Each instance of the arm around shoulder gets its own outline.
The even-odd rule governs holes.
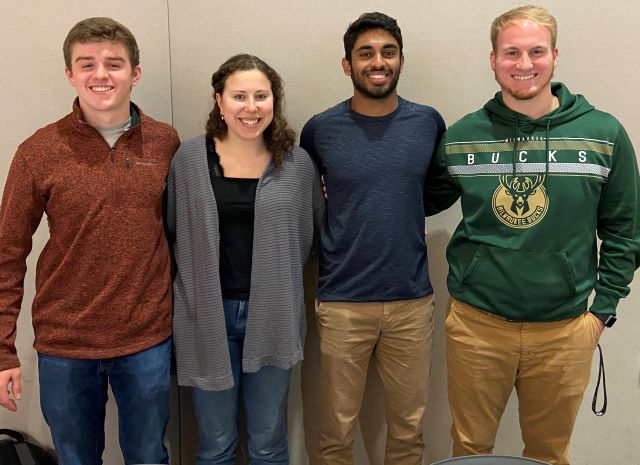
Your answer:
[[[424,189],[424,202],[425,216],[432,216],[450,207],[457,201],[461,194],[459,186],[450,176],[447,169],[445,154],[445,147],[446,137],[443,137],[435,154],[431,161],[426,177]]]

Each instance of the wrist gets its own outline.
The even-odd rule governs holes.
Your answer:
[[[616,315],[598,313],[591,311],[589,312],[601,321],[605,327],[609,328],[613,326],[617,320]]]

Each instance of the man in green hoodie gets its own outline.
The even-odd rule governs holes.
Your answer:
[[[556,464],[568,464],[568,445],[582,398],[589,379],[593,353],[603,329],[614,324],[618,300],[629,293],[628,286],[640,261],[640,183],[635,155],[627,133],[615,117],[595,109],[583,96],[571,94],[563,84],[550,82],[558,59],[556,21],[544,8],[528,6],[511,10],[496,18],[492,25],[490,62],[501,91],[480,110],[465,117],[448,129],[439,148],[425,193],[426,214],[435,214],[461,198],[463,217],[448,246],[450,304],[446,321],[449,402],[453,421],[453,452],[454,456],[491,453],[501,416],[514,385],[517,392],[525,456]],[[589,308],[588,298],[595,289],[595,296]],[[602,242],[598,255],[596,233]]]

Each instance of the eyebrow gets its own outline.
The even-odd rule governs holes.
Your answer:
[[[381,49],[399,49],[399,46],[390,43],[388,44],[384,44]],[[373,45],[365,44],[354,51],[368,50],[373,49]]]
[[[502,50],[523,50],[544,49],[549,49],[548,45],[543,44],[539,44],[534,46],[523,48],[525,47],[521,47],[514,45],[510,45],[504,46]]]
[[[251,93],[244,90],[234,89],[228,89],[228,92],[239,93],[244,94]],[[267,92],[269,92],[269,90],[267,89],[258,89],[254,91],[254,93]]]
[[[75,59],[75,63],[76,62],[84,60],[95,61],[95,57],[93,56],[79,56]],[[109,61],[112,61],[125,62],[125,59],[117,56],[118,57],[109,57],[105,60]]]

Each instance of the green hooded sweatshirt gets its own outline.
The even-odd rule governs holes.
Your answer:
[[[517,321],[554,321],[574,317],[586,311],[588,298],[595,288],[595,295],[590,311],[601,314],[615,314],[619,299],[629,294],[628,286],[640,261],[640,183],[636,158],[629,137],[622,126],[613,116],[595,109],[582,95],[572,95],[563,84],[553,83],[551,92],[558,97],[560,105],[555,111],[535,120],[509,109],[504,103],[500,92],[480,110],[463,118],[447,130],[431,167],[425,192],[425,214],[431,215],[449,207],[460,197],[463,217],[448,246],[447,257],[449,265],[448,286],[450,294],[457,299],[486,311]],[[596,233],[602,242],[598,256]]]

